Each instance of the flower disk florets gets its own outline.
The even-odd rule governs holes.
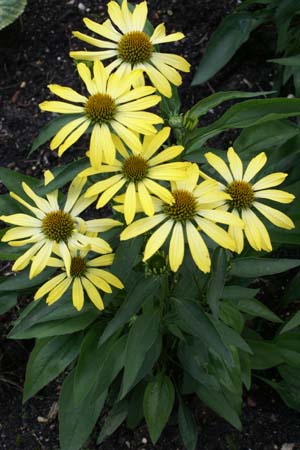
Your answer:
[[[83,276],[86,270],[86,263],[84,259],[78,256],[74,256],[76,257],[72,257],[71,262],[70,275],[73,277],[78,277]]]
[[[226,192],[233,198],[229,202],[232,207],[238,209],[237,210],[250,208],[254,200],[254,192],[251,184],[245,181],[237,181],[235,180],[227,186]]]
[[[124,161],[122,171],[127,180],[131,181],[136,182],[140,181],[146,177],[148,170],[148,165],[146,160],[140,156],[133,155]]]
[[[115,103],[111,96],[107,94],[98,93],[89,97],[87,102],[85,106],[85,113],[87,117],[91,120],[93,124],[98,123],[98,124],[107,123],[113,119],[116,107]]]
[[[73,232],[74,228],[74,223],[72,218],[70,214],[63,211],[59,210],[57,211],[51,212],[46,215],[42,222],[42,230],[45,236],[49,239],[53,241],[59,242],[63,241],[66,242],[71,236]]]
[[[146,62],[151,57],[153,49],[151,42],[148,36],[144,32],[138,31],[132,31],[123,35],[118,45],[118,55],[122,60],[132,64],[141,63]]]
[[[193,218],[196,213],[197,207],[197,201],[195,197],[188,191],[184,190],[176,190],[172,192],[175,202],[171,205],[166,205],[164,209],[167,215],[174,220],[184,222]]]

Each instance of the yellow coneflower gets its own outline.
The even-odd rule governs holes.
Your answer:
[[[162,224],[152,235],[147,242],[144,254],[144,262],[158,251],[171,233],[169,248],[169,261],[171,270],[175,272],[181,266],[184,256],[184,249],[185,233],[192,257],[199,269],[204,272],[210,272],[211,261],[207,246],[202,237],[202,232],[222,247],[235,251],[235,242],[225,230],[216,224],[216,222],[242,227],[243,223],[240,219],[227,212],[215,209],[220,203],[231,198],[230,195],[220,190],[216,181],[206,180],[198,184],[199,170],[196,164],[192,164],[188,170],[185,180],[172,182],[172,194],[175,202],[170,205],[159,200],[160,204],[154,216],[140,219],[128,226],[121,234],[121,240],[126,240],[142,234]]]
[[[291,219],[286,215],[280,211],[260,202],[261,199],[276,201],[280,203],[289,203],[293,201],[294,195],[281,190],[273,189],[268,189],[280,185],[285,179],[288,174],[279,172],[268,175],[253,183],[251,181],[265,165],[267,161],[266,154],[263,152],[251,159],[245,171],[241,159],[231,146],[228,150],[227,155],[229,168],[223,159],[210,152],[205,154],[207,161],[222,177],[227,183],[220,183],[221,190],[231,195],[231,199],[227,200],[224,209],[229,210],[237,217],[241,218],[245,225],[244,229],[238,228],[233,224],[229,226],[229,233],[236,244],[237,252],[240,253],[244,247],[244,233],[251,247],[258,251],[263,250],[268,251],[272,251],[272,246],[268,232],[264,224],[254,211],[256,210],[272,223],[276,226],[287,229],[293,229],[294,225]]]
[[[89,156],[92,166],[99,168],[103,160],[111,165],[115,158],[115,146],[111,135],[116,134],[128,145],[134,148],[137,152],[141,150],[141,145],[136,133],[148,135],[157,132],[153,124],[163,123],[162,119],[158,115],[143,110],[156,105],[160,100],[160,96],[152,95],[155,90],[152,86],[145,86],[130,90],[133,81],[140,76],[141,70],[134,71],[120,78],[117,74],[109,74],[100,61],[95,61],[93,65],[93,74],[85,63],[79,63],[77,67],[80,76],[86,86],[89,97],[79,94],[71,88],[52,84],[48,86],[51,92],[68,101],[82,104],[81,106],[59,101],[45,101],[39,105],[41,110],[65,114],[75,114],[79,117],[72,118],[68,124],[62,127],[52,140],[49,147],[53,150],[57,148],[60,156],[84,134],[91,125],[92,127]]]
[[[99,51],[72,51],[69,56],[81,60],[103,60],[116,58],[110,65],[110,70],[117,68],[116,73],[120,76],[127,74],[133,69],[139,68],[143,70],[160,93],[170,98],[172,94],[170,82],[178,87],[183,81],[178,71],[189,72],[190,64],[182,57],[175,54],[161,53],[155,49],[155,45],[181,40],[185,34],[178,32],[167,35],[164,24],[158,24],[151,36],[146,32],[145,27],[148,13],[147,2],[142,2],[134,7],[131,13],[128,8],[127,0],[123,0],[121,7],[115,0],[108,3],[108,13],[111,19],[99,24],[85,17],[84,22],[88,29],[107,40],[96,39],[78,31],[73,32],[74,36],[102,50]],[[136,85],[144,85],[144,79],[143,75],[134,81]],[[119,30],[114,27],[112,22],[117,26]]]
[[[71,254],[71,263],[69,276],[66,272],[66,269],[63,260],[55,257],[50,257],[49,266],[60,268],[62,272],[42,285],[35,294],[34,300],[37,300],[46,295],[47,295],[46,303],[50,305],[59,300],[72,284],[72,301],[75,308],[80,311],[84,304],[84,292],[99,310],[103,310],[104,306],[102,298],[99,292],[99,289],[106,293],[112,293],[111,285],[120,289],[124,287],[122,282],[116,276],[109,272],[99,268],[113,264],[114,254],[108,254],[91,259],[87,259],[86,252],[82,252],[76,252]]]
[[[76,177],[70,185],[64,206],[60,208],[58,200],[58,190],[46,194],[46,198],[40,197],[23,181],[22,186],[25,193],[35,205],[33,205],[11,191],[10,195],[29,210],[32,214],[19,213],[0,217],[3,221],[17,226],[10,229],[2,236],[2,241],[7,242],[12,246],[22,246],[33,244],[27,251],[15,261],[12,269],[18,271],[27,267],[32,260],[29,277],[32,278],[37,275],[47,266],[52,253],[55,252],[62,257],[68,274],[70,273],[71,255],[72,250],[88,248],[96,252],[104,254],[112,251],[110,245],[102,239],[97,237],[97,233],[107,231],[113,227],[121,225],[121,222],[111,219],[104,219],[84,220],[78,215],[96,200],[97,196],[86,198],[80,194],[86,182],[86,178]],[[46,186],[54,177],[50,170],[44,173]]]
[[[101,207],[108,203],[111,198],[126,185],[124,207],[125,219],[127,224],[132,222],[136,213],[137,198],[140,198],[145,214],[151,217],[154,213],[154,208],[151,193],[162,199],[167,203],[172,204],[174,200],[170,191],[154,180],[178,180],[183,179],[186,175],[186,169],[191,163],[179,162],[166,162],[175,158],[183,151],[184,147],[178,145],[169,147],[164,149],[158,153],[163,143],[168,139],[170,132],[170,127],[165,127],[155,135],[146,137],[143,142],[142,151],[138,154],[133,150],[128,152],[119,140],[115,140],[118,153],[123,157],[115,160],[113,165],[103,165],[100,169],[101,173],[115,173],[117,174],[95,183],[88,189],[85,195],[88,197],[101,194],[96,207]],[[100,173],[92,169],[86,169],[81,173],[85,176]]]

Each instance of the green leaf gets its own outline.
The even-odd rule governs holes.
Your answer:
[[[50,306],[46,304],[44,300],[40,300],[32,307],[30,307],[28,314],[24,315],[21,320],[17,321],[10,333],[8,337],[15,339],[22,339],[41,338],[59,335],[64,335],[85,329],[90,324],[99,316],[99,312],[93,305],[88,303],[84,305],[83,309],[79,313],[73,306],[72,301],[68,294],[65,294],[59,301]]]
[[[245,258],[237,258],[232,261],[232,265],[229,272],[229,275],[244,278],[253,278],[285,272],[286,271],[299,266],[300,264],[300,259],[280,259],[247,257]]]
[[[202,402],[203,401],[210,408],[236,428],[241,431],[242,427],[241,422],[233,404],[229,400],[225,394],[226,390],[224,388],[224,392],[218,392],[204,385],[199,384],[197,388],[196,393]]]
[[[287,304],[294,301],[299,299],[300,285],[300,269],[291,280],[286,287],[286,288],[283,293],[283,300],[285,304]]]
[[[300,311],[297,311],[291,318],[283,327],[280,332],[280,334],[285,333],[292,330],[293,329],[298,327],[299,325],[300,327]]]
[[[292,98],[293,99],[281,98],[274,98],[270,99],[266,99],[248,100],[235,105],[230,108],[218,119],[210,125],[197,129],[191,133],[188,141],[186,142],[187,154],[197,150],[209,139],[219,134],[227,129],[236,128],[245,128],[277,120],[300,115],[300,99]]]
[[[169,377],[165,374],[159,373],[155,377],[147,386],[145,391],[143,404],[144,414],[149,432],[153,445],[155,445],[159,438],[167,422],[172,411],[175,397],[175,392],[174,387]]]
[[[194,105],[187,113],[187,117],[192,119],[196,119],[206,114],[210,110],[214,108],[224,102],[235,99],[256,97],[269,94],[274,91],[266,92],[252,92],[230,91],[222,91],[213,94],[201,100]]]
[[[32,144],[31,149],[28,155],[29,156],[41,146],[54,136],[63,126],[70,122],[74,119],[78,118],[80,116],[77,114],[63,114],[63,115],[56,117],[51,120],[43,127],[38,135],[34,140]]]
[[[241,371],[241,379],[247,390],[250,390],[251,386],[251,357],[248,353],[241,351],[239,351],[239,355]]]
[[[222,296],[225,283],[226,274],[227,268],[227,261],[226,254],[224,248],[219,247],[213,252],[211,275],[208,283],[207,292],[207,301],[214,316],[214,317],[218,317],[219,311],[219,300]]]
[[[28,199],[22,188],[22,182],[26,182],[30,187],[35,187],[39,185],[39,180],[35,178],[23,174],[0,166],[0,177],[1,181],[9,191],[11,191],[17,194],[23,198]]]
[[[293,137],[299,134],[299,128],[294,124],[288,121],[276,120],[277,121],[272,121],[244,129],[235,141],[233,145],[236,151],[244,155],[247,151],[247,155],[254,155],[258,152],[263,151],[273,150],[274,147],[277,147],[283,144]]]
[[[280,323],[283,321],[267,307],[260,301],[255,299],[241,299],[237,301],[235,301],[235,303],[236,307],[241,311],[252,316],[256,317],[260,317],[276,323]]]
[[[300,66],[300,55],[293,55],[293,56],[278,58],[267,60],[269,62],[273,62],[277,64],[288,66],[296,66],[296,67]]]
[[[251,356],[251,368],[259,370],[263,370],[271,368],[283,363],[284,361],[280,352],[276,345],[274,343],[260,340],[246,339],[251,348],[254,356]]]
[[[172,115],[176,115],[178,114],[180,110],[181,104],[180,98],[178,94],[178,89],[176,86],[172,85],[172,97],[168,98],[162,95],[160,105],[161,112],[164,118],[169,119]]]
[[[199,304],[189,301],[185,301],[174,298],[176,308],[178,316],[184,323],[184,331],[188,331],[192,335],[201,339],[209,347],[216,351],[230,366],[233,363],[231,354],[223,342],[217,330],[211,321],[203,311]]]
[[[117,339],[117,336],[113,336],[98,348],[99,336],[101,335],[103,327],[102,324],[96,324],[88,333],[84,339],[75,373],[74,386],[74,402],[78,403],[84,400],[94,385],[100,382],[99,393],[107,389],[124,366],[125,356],[125,347],[127,338],[125,335]]]
[[[29,277],[29,269],[23,270],[22,272],[18,272],[15,276],[9,276],[1,285],[1,289],[2,293],[6,292],[15,291],[23,291],[40,285],[46,281],[54,273],[55,269],[51,268],[46,268],[42,273],[30,280]]]
[[[152,314],[148,314],[144,313],[138,317],[129,330],[126,349],[125,364],[122,386],[122,396],[123,398],[132,386],[140,369],[143,364],[147,351],[151,348],[158,336],[160,321],[158,311],[153,311]]]
[[[126,418],[128,413],[128,402],[124,399],[114,405],[105,421],[104,425],[102,428],[97,440],[98,445],[102,443],[106,438],[115,432]]]
[[[144,417],[143,406],[143,399],[146,386],[146,383],[143,381],[133,388],[129,394],[128,405],[127,427],[132,430],[136,428]]]
[[[94,385],[88,395],[80,404],[75,404],[73,395],[74,385],[74,370],[64,381],[61,392],[59,402],[59,428],[60,450],[80,450],[92,431],[96,423],[105,402],[107,391],[98,394],[99,385]]]
[[[13,292],[8,294],[2,295],[0,297],[0,315],[4,314],[5,313],[15,306],[17,303],[18,294]],[[1,287],[0,289],[1,291]]]
[[[260,289],[247,288],[242,286],[234,285],[226,285],[223,290],[223,294],[222,298],[232,300],[243,298],[249,298],[249,299],[253,298],[258,294],[259,290]]]
[[[121,327],[127,323],[132,317],[150,297],[154,297],[160,286],[160,281],[159,277],[153,277],[145,279],[142,275],[137,282],[132,286],[127,295],[116,314],[108,324],[100,340],[99,345],[101,345]]]
[[[288,365],[283,364],[278,367],[278,371],[281,377],[289,384],[299,389],[300,389],[300,369],[298,368],[292,367]]]
[[[27,365],[23,395],[23,402],[27,401],[41,389],[60,374],[78,355],[82,337],[82,333],[75,333],[65,336],[56,336],[44,339],[38,339],[31,354]]]
[[[237,308],[229,302],[228,301],[224,301],[220,303],[220,318],[224,323],[232,328],[240,334],[241,334],[242,330],[243,330],[245,321],[243,316]]]
[[[0,30],[4,28],[16,20],[23,12],[27,3],[27,0],[0,0]]]
[[[296,411],[300,411],[299,388],[286,383],[287,382],[283,382],[277,383],[275,382],[262,377],[258,377],[265,382],[274,389],[275,389],[287,406],[296,410]]]
[[[281,334],[274,339],[274,343],[275,343],[285,363],[293,367],[300,369],[300,330],[294,330]]]
[[[252,14],[247,12],[241,12],[225,17],[212,36],[209,42],[207,49],[202,58],[192,82],[192,85],[202,84],[208,80],[220,70],[232,57],[243,43],[247,41],[252,30],[256,28],[259,24],[259,22],[255,20]]]
[[[198,431],[196,422],[192,413],[188,407],[185,404],[181,398],[179,403],[178,416],[178,421],[179,429],[184,445],[187,450],[195,450],[196,448],[198,437]]]
[[[233,346],[244,351],[248,353],[252,353],[252,352],[246,341],[235,331],[220,321],[215,319],[211,316],[211,320],[218,332],[220,336],[223,343],[228,347]]]
[[[44,196],[48,193],[52,192],[57,189],[61,188],[74,179],[77,174],[86,168],[89,167],[89,163],[88,158],[85,157],[72,162],[61,169],[56,175],[54,170],[55,178],[45,186],[44,183],[37,191],[40,196]]]

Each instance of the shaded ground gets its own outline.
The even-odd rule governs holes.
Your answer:
[[[74,65],[67,55],[70,48],[75,48],[77,44],[71,37],[71,30],[83,30],[82,19],[86,15],[100,21],[106,18],[106,0],[28,0],[28,5],[21,19],[0,33],[0,62],[1,68],[0,91],[0,164],[28,174],[39,174],[45,169],[60,163],[55,153],[51,153],[47,143],[37,152],[27,157],[33,139],[51,115],[39,113],[38,103],[49,97],[47,84],[56,83],[79,88],[79,83],[75,74]],[[238,53],[232,62],[207,85],[191,89],[189,85],[197,64],[211,34],[222,18],[236,6],[238,0],[150,0],[149,9],[153,23],[166,22],[168,32],[181,30],[188,36],[183,42],[175,43],[175,51],[185,56],[192,64],[192,73],[184,76],[184,85],[180,88],[185,110],[197,100],[218,90],[270,90],[272,86],[270,81],[273,77],[272,66],[264,62],[272,53],[272,49],[260,43],[274,40],[274,29],[266,27],[257,31],[255,36]],[[18,311],[0,318],[0,428],[0,450],[55,450],[59,447],[57,439],[58,434],[55,408],[61,381],[53,383],[22,407],[21,396],[25,367],[32,344],[28,341],[18,342],[4,340],[11,321]],[[197,418],[200,438],[197,450],[265,450],[280,449],[284,442],[300,442],[300,415],[285,407],[277,397],[262,385],[255,385],[245,401],[243,416],[244,429],[241,434],[197,403]],[[133,433],[122,427],[115,435],[96,449],[101,450],[152,449],[145,427],[141,426]],[[171,421],[155,449],[161,450],[183,450],[175,422]],[[220,138],[216,146],[225,148],[230,142],[230,133]],[[224,107],[219,107],[205,121],[211,121]],[[88,448],[92,450],[96,448],[92,441]],[[170,46],[170,51],[174,51],[174,46]]]

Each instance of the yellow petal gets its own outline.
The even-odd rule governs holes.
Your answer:
[[[108,203],[114,196],[124,185],[126,183],[126,179],[122,179],[109,188],[104,192],[102,194],[99,199],[97,203],[96,208],[98,208],[102,207]]]
[[[61,273],[48,281],[41,286],[37,291],[34,296],[34,300],[38,300],[39,299],[45,295],[58,285],[58,284],[66,278],[66,274],[65,273]]]
[[[111,287],[109,285],[106,281],[101,278],[98,277],[89,271],[88,270],[85,274],[85,277],[94,285],[99,289],[107,293],[111,293],[112,291]]]
[[[178,145],[175,146],[172,146],[167,148],[154,157],[150,159],[149,164],[150,167],[156,165],[163,163],[172,159],[174,159],[181,154],[185,147]]]
[[[166,77],[159,72],[155,67],[148,63],[143,63],[141,65],[147,74],[152,83],[163,96],[170,98],[172,95],[172,91],[171,86],[169,82]]]
[[[266,189],[268,190],[264,190],[255,192],[255,198],[263,198],[279,202],[280,203],[288,203],[292,202],[295,198],[295,196],[294,195],[287,192],[281,190],[271,189]]]
[[[49,84],[48,87],[51,92],[60,97],[66,100],[77,103],[77,102],[86,104],[87,99],[88,98],[78,93],[70,87],[66,87],[55,84]]]
[[[115,30],[114,30],[111,25],[110,27],[107,21],[102,24],[98,24],[98,23],[87,18],[84,18],[84,22],[85,24],[90,30],[115,42],[119,42],[119,41],[122,36],[122,35]]]
[[[45,101],[39,104],[40,109],[44,111],[60,113],[65,114],[76,114],[76,113],[80,114],[84,113],[84,107],[71,104],[59,101]]]
[[[74,307],[79,311],[81,310],[84,304],[84,294],[82,285],[79,277],[74,277],[73,281],[72,290],[72,299]]]
[[[93,80],[92,82],[91,72],[87,65],[83,63],[79,63],[78,65],[77,63],[77,69],[80,77],[85,84],[88,91],[91,95],[93,95],[97,93],[97,90],[96,85]]]
[[[164,127],[154,135],[149,137],[146,141],[144,140],[143,151],[143,157],[147,160],[149,160],[163,144],[168,138],[170,134],[171,128],[169,127]]]
[[[32,262],[29,275],[29,279],[31,279],[41,273],[46,266],[52,252],[53,246],[53,242],[49,241],[46,241],[44,245],[35,255],[32,259]]]
[[[165,53],[159,53],[159,60],[170,66],[174,67],[174,68],[184,72],[189,72],[190,70],[190,65],[186,60],[186,59],[178,55]]]
[[[151,217],[148,217],[140,219],[127,226],[120,236],[120,240],[125,240],[130,239],[139,235],[145,233],[156,226],[168,217],[164,214],[159,214]]]
[[[12,267],[13,272],[14,271],[18,271],[23,269],[30,263],[31,259],[39,250],[44,244],[44,240],[36,243],[30,248],[22,255],[16,260]]]
[[[261,179],[252,186],[252,187],[254,191],[266,189],[276,186],[282,183],[288,175],[289,174],[277,172],[279,173],[274,173],[266,176]]]
[[[237,216],[236,216],[229,212],[223,211],[217,209],[215,210],[202,210],[198,213],[205,218],[213,221],[222,223],[235,226],[240,228],[244,228],[244,224],[242,220]]]
[[[73,31],[72,34],[76,37],[84,42],[86,42],[96,47],[100,48],[117,49],[117,44],[113,42],[111,42],[104,40],[97,39],[85,34],[78,31]]]
[[[276,209],[272,208],[269,206],[262,204],[263,203],[254,202],[253,205],[257,210],[261,212],[268,220],[276,226],[286,229],[291,229],[295,228],[295,226],[293,222],[287,215]]]
[[[98,291],[95,287],[87,278],[83,277],[82,276],[81,280],[84,288],[87,293],[87,294],[90,299],[99,310],[103,310],[104,309],[104,305],[101,297]]]
[[[154,206],[151,195],[149,193],[143,182],[139,182],[138,185],[138,192],[140,203],[146,215],[151,216],[153,216],[155,211]]]
[[[267,161],[266,153],[262,152],[252,159],[251,160],[248,165],[244,174],[243,180],[247,182],[251,181],[255,176],[265,165]]]
[[[261,239],[261,235],[259,229],[256,227],[255,214],[249,209],[245,210],[242,210],[242,218],[245,224],[245,228],[244,231],[247,239],[252,248],[253,248],[258,251],[262,250],[263,246],[263,243]]]
[[[186,226],[187,238],[190,251],[193,259],[199,269],[205,273],[210,272],[211,262],[210,256],[206,245],[201,235],[190,221],[186,221]]]
[[[174,227],[173,230],[170,242],[169,251],[169,257],[170,267],[172,271],[176,272],[179,268],[182,263],[184,256],[184,241],[183,228],[181,222],[177,222]]]
[[[126,33],[130,30],[129,29],[128,25],[124,19],[122,14],[121,9],[118,3],[114,1],[110,1],[108,4],[108,13],[111,19],[115,24],[122,32],[122,33]]]
[[[91,267],[108,266],[112,264],[114,260],[115,254],[111,253],[112,254],[103,255],[95,258],[86,262],[87,266]]]
[[[227,152],[227,156],[229,163],[230,169],[232,173],[235,180],[242,180],[243,176],[243,165],[241,160],[237,153],[235,152],[233,147],[230,147]]]
[[[143,261],[144,260],[145,261],[155,254],[164,243],[166,240],[174,224],[174,220],[169,220],[166,222],[157,229],[148,240],[145,248]]]
[[[125,93],[116,100],[116,104],[120,104],[127,103],[133,100],[140,99],[141,97],[145,97],[150,95],[154,93],[155,92],[155,88],[151,86],[141,86],[136,88],[135,88],[130,91]]]
[[[132,14],[132,28],[135,30],[139,31],[143,31],[144,28],[146,23],[147,17],[148,12],[147,3],[148,2],[144,1],[135,6],[135,7]]]
[[[235,245],[232,239],[226,231],[219,226],[212,222],[208,220],[200,218],[201,217],[197,216],[196,215],[195,220],[201,229],[214,241],[218,244],[223,247],[234,251],[235,249]]]
[[[68,276],[70,276],[71,264],[71,258],[70,251],[65,242],[61,241],[58,244],[59,254],[62,258],[63,259],[67,275]]]
[[[229,225],[228,232],[231,237],[235,243],[235,251],[239,254],[241,253],[244,247],[244,233],[242,228],[237,226],[231,225]],[[237,217],[238,218],[239,218],[239,214],[237,210],[234,209],[231,213]]]
[[[123,289],[124,287],[123,283],[122,283],[120,279],[113,274],[107,271],[100,269],[89,269],[89,272],[94,274],[98,277],[103,278],[106,282],[119,289]]]
[[[81,124],[78,128],[69,135],[62,145],[60,145],[58,151],[58,155],[60,156],[80,138],[85,132],[88,128],[90,124],[90,120],[87,120]]]
[[[250,209],[246,211],[247,216],[248,226],[246,225],[245,229],[245,233],[247,232],[246,236],[248,237],[249,233],[249,226],[251,226],[251,231],[252,235],[255,234],[259,234],[260,238],[261,250],[264,250],[268,252],[272,251],[272,246],[268,232],[265,226],[259,218],[254,214],[252,210],[250,210]]]
[[[176,86],[180,86],[182,83],[182,78],[178,71],[170,66],[169,66],[160,60],[159,55],[161,54],[157,53],[153,53],[152,58],[151,56],[151,61],[157,69],[167,80]]]
[[[174,203],[174,198],[172,194],[169,190],[162,186],[152,180],[145,178],[143,182],[146,187],[150,192],[158,197],[166,203],[170,204]]]
[[[219,157],[211,152],[209,152],[204,155],[209,164],[228,182],[226,183],[231,183],[233,180],[232,174],[230,172],[225,162]]]
[[[135,184],[134,182],[130,182],[127,187],[125,194],[124,208],[124,212],[126,224],[128,224],[132,222],[135,216],[136,212],[136,191]]]
[[[50,305],[52,304],[61,298],[64,293],[66,292],[70,285],[72,281],[72,278],[70,277],[68,278],[66,278],[59,284],[53,289],[51,291],[47,298],[46,303]]]
[[[125,143],[129,148],[139,153],[142,151],[142,146],[140,141],[136,135],[135,134],[120,123],[114,120],[110,123],[112,127],[116,133]]]
[[[100,128],[100,142],[99,140],[100,147],[100,151],[101,149],[104,157],[104,161],[109,164],[113,164],[115,160],[116,155],[116,151],[113,139],[110,131],[108,126],[106,124],[102,124]]]

